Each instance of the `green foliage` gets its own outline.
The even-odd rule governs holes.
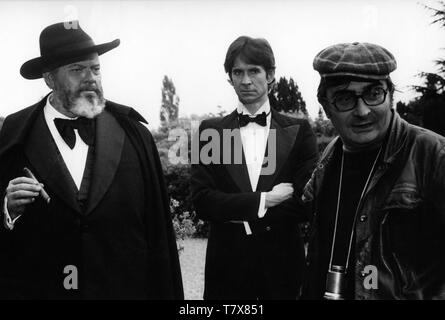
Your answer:
[[[175,123],[178,119],[179,101],[179,97],[177,96],[175,87],[172,80],[165,75],[163,79],[163,86],[161,91],[162,93],[162,101],[160,113],[161,127],[164,128],[171,124]]]
[[[179,211],[180,202],[171,197],[170,204],[170,208],[171,212],[174,217],[173,219],[174,227],[177,237],[181,239],[184,239],[193,235],[196,230],[191,219],[191,215],[188,211],[182,212]]]
[[[297,85],[291,77],[289,81],[284,77],[281,77],[277,83],[273,87],[269,93],[269,99],[271,107],[280,112],[282,111],[285,112],[300,113],[307,116],[306,104],[301,94]]]
[[[164,172],[165,180],[170,197],[177,200],[178,204],[176,207],[176,212],[182,213],[183,212],[193,212],[193,207],[191,197],[191,189],[190,184],[191,174],[190,165],[169,165]]]
[[[337,132],[332,124],[330,120],[325,118],[321,106],[319,109],[318,116],[312,124],[312,128],[317,138],[318,147],[320,154],[330,142],[337,134]]]
[[[443,9],[438,9],[434,8],[424,5],[425,8],[431,11],[433,11],[433,15],[432,15],[434,19],[432,23],[433,24],[439,23],[440,24],[444,27],[445,27],[445,2],[443,1],[438,1],[438,6],[439,4],[442,8]]]
[[[397,112],[406,120],[411,123],[417,125],[422,126],[435,132],[445,136],[445,58],[441,58],[435,61],[438,68],[438,73],[431,73],[423,72],[417,75],[423,79],[423,84],[420,86],[412,86],[413,90],[420,94],[419,96],[406,104],[401,102],[397,103],[396,108]],[[442,9],[433,8],[428,6],[423,6],[427,9],[433,12],[433,24],[438,23],[445,28],[445,1],[438,2]]]
[[[170,205],[170,209],[173,217],[172,220],[173,226],[176,236],[177,241],[192,237],[196,231],[193,220],[189,212],[187,211],[181,213],[179,210],[180,202],[171,197]],[[181,243],[178,243],[178,251],[182,251],[184,248]]]
[[[423,126],[423,116],[424,110],[423,105],[421,101],[411,101],[407,104],[404,103],[399,101],[396,105],[396,110],[402,118],[409,122],[410,123],[419,126]]]
[[[315,120],[312,125],[314,132],[317,136],[318,137],[324,136],[329,137],[333,137],[337,135],[337,132],[332,124],[330,120],[325,118],[322,108],[320,107],[319,109],[318,116]]]
[[[164,173],[164,178],[170,198],[178,201],[172,212],[172,217],[173,221],[181,226],[183,219],[187,224],[190,219],[195,227],[193,237],[208,237],[209,227],[208,223],[198,219],[195,213],[191,197],[191,184],[190,186],[191,174],[190,156],[191,150],[191,121],[200,121],[210,117],[221,116],[226,113],[220,109],[217,114],[208,114],[200,116],[193,116],[189,118],[180,118],[176,123],[168,125],[162,129],[152,133],[157,146],[159,153]],[[168,157],[170,151],[175,144],[178,144],[177,140],[172,139],[172,141],[168,141],[169,135],[176,129],[183,129],[187,135],[186,139],[188,154],[187,164],[172,164]],[[180,216],[185,213],[189,214],[186,219]]]
[[[407,120],[414,124],[419,125],[445,136],[445,74],[442,70],[442,74],[422,73],[420,75],[424,80],[424,84],[421,86],[413,86],[414,90],[421,95],[407,104],[406,109],[408,109]]]

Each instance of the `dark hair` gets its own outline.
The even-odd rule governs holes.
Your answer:
[[[229,77],[231,77],[231,72],[235,61],[238,56],[246,63],[262,66],[265,70],[267,72],[275,69],[275,60],[273,52],[271,47],[267,40],[260,38],[255,39],[247,36],[241,36],[234,41],[229,47],[226,56],[224,64],[225,72],[229,74]]]
[[[354,81],[361,82],[374,82],[379,83],[379,80],[368,79],[359,77],[349,76],[337,76],[335,77],[322,77],[319,84],[317,92],[317,97],[319,102],[324,108],[328,107],[327,102],[326,96],[328,88],[333,87],[344,85],[346,88],[350,82]],[[388,88],[390,95],[391,102],[392,104],[393,95],[395,87],[390,77],[384,80],[386,80]]]

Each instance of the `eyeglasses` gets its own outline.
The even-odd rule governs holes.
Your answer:
[[[357,95],[354,91],[344,90],[335,93],[332,103],[336,109],[340,112],[344,112],[349,111],[353,109],[357,106],[358,99],[361,98],[367,106],[376,106],[381,104],[386,100],[387,90],[380,87],[372,87],[365,90],[361,95]]]

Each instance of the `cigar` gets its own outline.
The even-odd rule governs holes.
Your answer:
[[[34,180],[38,183],[39,183],[38,181],[31,171],[26,167],[24,167],[23,170],[26,176]],[[50,198],[46,191],[45,191],[43,187],[42,186],[40,193],[45,202],[49,203],[50,202]]]

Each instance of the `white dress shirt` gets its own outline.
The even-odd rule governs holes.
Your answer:
[[[79,190],[83,176],[89,147],[80,137],[77,129],[75,129],[76,141],[74,148],[72,149],[66,144],[56,127],[54,121],[55,118],[59,118],[73,120],[77,118],[70,118],[57,111],[50,103],[48,99],[43,111],[46,122],[53,138],[70,174]]]
[[[74,182],[79,191],[85,168],[89,147],[80,137],[77,129],[75,129],[76,141],[74,148],[72,150],[65,142],[55,126],[54,119],[58,118],[74,120],[77,118],[69,118],[58,111],[50,104],[50,97],[48,97],[46,104],[43,110],[46,123],[57,147]],[[4,224],[8,230],[13,230],[14,224],[20,216],[20,215],[11,220],[11,218],[7,209],[7,199],[5,195],[3,212],[5,216],[4,219]]]
[[[268,114],[267,119],[267,125],[264,127],[254,122],[250,122],[246,126],[240,127],[240,132],[243,148],[245,158],[252,190],[256,191],[261,171],[265,153],[269,132],[271,120],[270,107],[268,99],[257,111],[253,116],[240,101],[237,110],[238,113],[248,115],[253,117],[264,112]],[[261,195],[258,211],[258,217],[263,218],[267,210],[265,204],[266,192],[262,192]],[[244,221],[245,230],[248,235],[252,233],[248,222]]]

